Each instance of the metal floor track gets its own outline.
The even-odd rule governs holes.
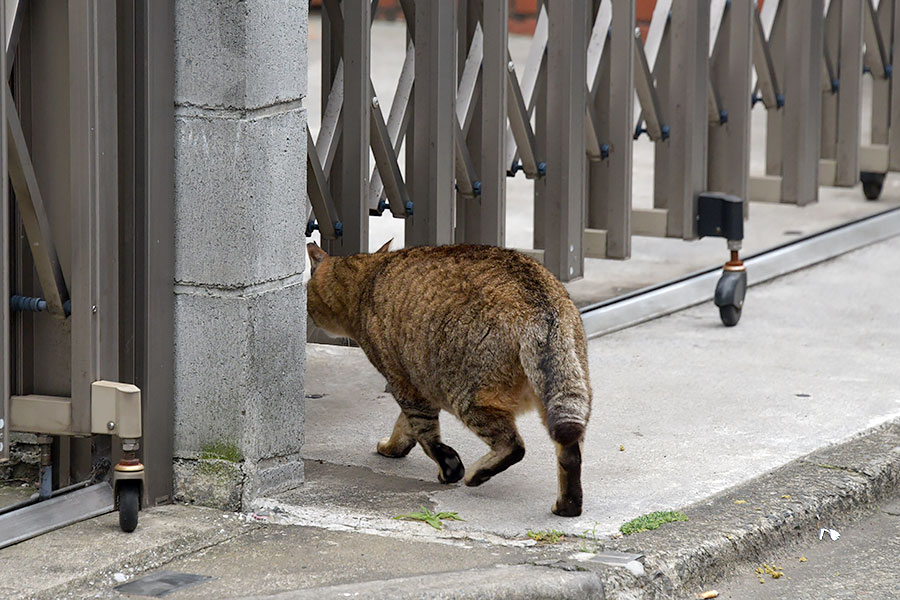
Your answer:
[[[74,523],[111,512],[114,508],[113,491],[107,481],[66,493],[0,515],[0,549],[8,546]]]
[[[879,214],[845,224],[744,258],[750,287],[900,234],[900,207]],[[664,316],[692,306],[712,300],[717,282],[722,272],[722,267],[716,267],[582,308],[581,312],[587,336],[593,338]]]

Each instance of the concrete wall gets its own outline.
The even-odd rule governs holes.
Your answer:
[[[177,499],[236,510],[257,496],[301,484],[304,470],[298,453],[303,442],[306,298],[302,277],[305,264],[306,110],[302,105],[307,86],[307,0],[175,0],[176,233],[175,392],[175,482]]]

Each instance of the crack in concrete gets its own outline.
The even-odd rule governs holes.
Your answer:
[[[304,273],[300,272],[273,279],[247,285],[224,285],[176,280],[174,287],[175,295],[187,295],[226,298],[240,298],[254,296],[258,296],[271,291],[278,291],[303,284]]]
[[[854,468],[824,463],[819,463],[806,461],[802,461],[811,465],[825,469],[841,471],[860,476],[866,479],[872,479],[874,478],[864,472]]]
[[[255,120],[283,114],[305,108],[304,103],[305,95],[297,99],[278,102],[258,107],[250,108],[231,106],[213,106],[193,104],[188,102],[178,102],[175,107],[175,118],[200,118],[208,120]]]

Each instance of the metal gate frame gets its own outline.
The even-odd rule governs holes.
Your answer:
[[[172,499],[174,260],[174,6],[172,0],[127,0],[110,3],[99,0],[73,0],[64,6],[5,0],[0,23],[11,23],[0,65],[12,78],[15,102],[8,86],[2,96],[3,130],[2,168],[10,173],[17,200],[10,201],[5,185],[0,206],[3,222],[0,298],[10,298],[12,293],[43,297],[46,314],[4,311],[0,324],[0,383],[3,389],[0,411],[0,461],[7,457],[10,429],[53,435],[54,488],[90,478],[120,456],[107,435],[91,435],[91,385],[101,379],[134,383],[142,390],[143,445],[141,452],[146,468],[144,507]],[[32,36],[31,10],[53,19],[69,40],[67,45],[51,40],[64,55],[45,56],[43,65],[68,78],[68,133],[59,136],[35,135],[33,123],[46,115],[32,114],[32,101],[49,81],[31,73],[31,53],[48,49]],[[58,330],[55,353],[66,352],[65,338],[71,332],[70,363],[49,366],[70,373],[69,395],[36,395],[44,382],[34,379],[35,362],[43,351],[33,343],[37,326]],[[67,266],[56,255],[48,207],[59,209],[67,202],[70,253]],[[48,171],[68,168],[68,198],[58,189],[43,197],[37,182],[49,179]],[[32,162],[32,157],[49,153],[46,149],[69,154],[56,164]],[[70,275],[71,316],[67,316],[66,269]]]

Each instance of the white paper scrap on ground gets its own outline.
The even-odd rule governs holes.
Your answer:
[[[821,541],[827,532],[832,541],[836,541],[840,537],[840,533],[836,530],[827,528],[821,528],[819,534],[819,538]]]

